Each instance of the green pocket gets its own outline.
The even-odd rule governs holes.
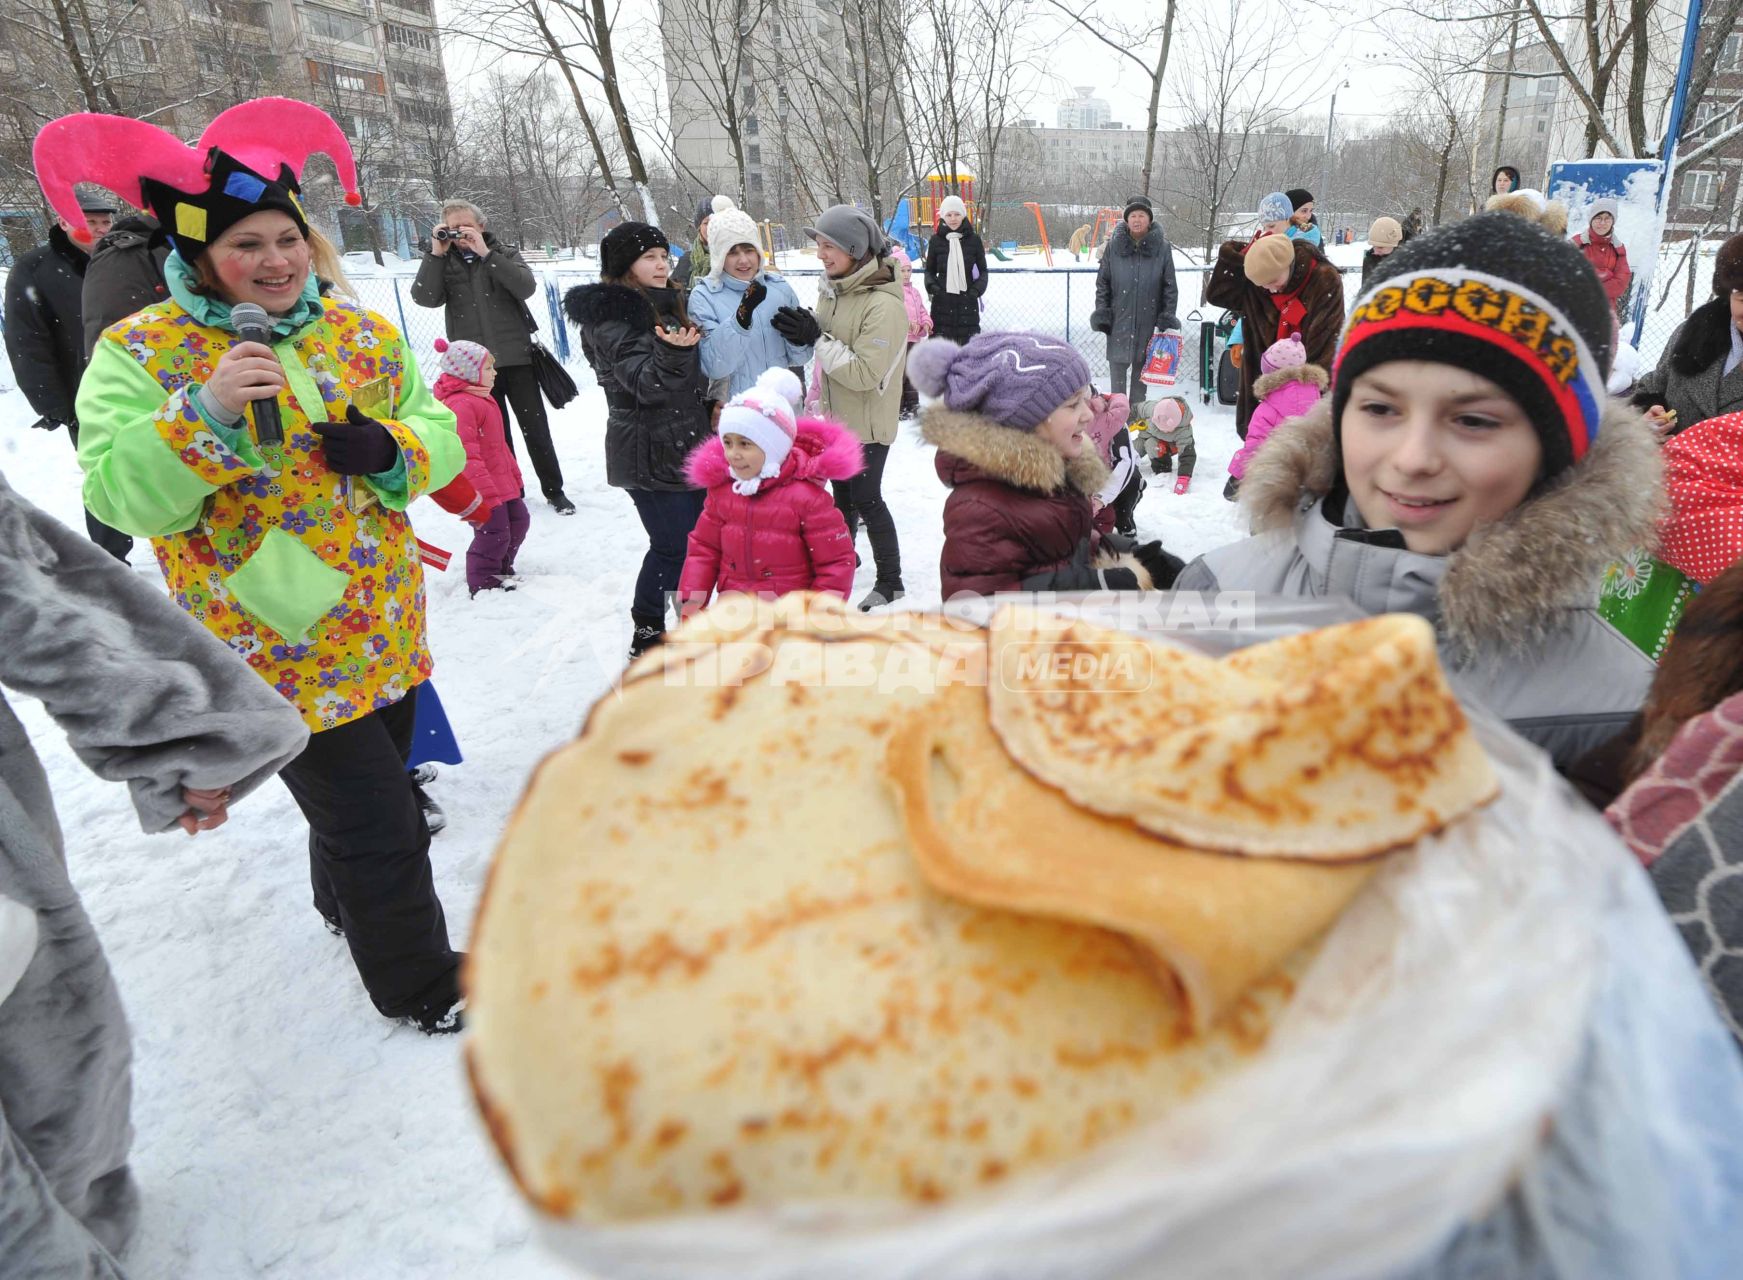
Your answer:
[[[226,579],[227,586],[238,603],[286,639],[305,644],[307,630],[340,602],[351,579],[345,572],[330,566],[296,538],[274,525],[244,565]]]

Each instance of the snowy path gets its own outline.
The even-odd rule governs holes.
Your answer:
[[[52,778],[73,873],[117,972],[135,1033],[135,1170],[145,1196],[145,1218],[128,1270],[147,1280],[200,1280],[268,1275],[307,1279],[571,1276],[531,1244],[529,1219],[487,1144],[464,1087],[457,1044],[390,1027],[369,1006],[342,942],[324,931],[309,902],[305,826],[276,782],[243,803],[223,830],[197,838],[141,835],[123,788],[98,781],[79,765],[37,703],[13,697]],[[456,944],[464,945],[497,836],[536,760],[575,733],[589,704],[621,669],[631,588],[645,542],[627,496],[602,484],[603,397],[583,372],[584,394],[553,422],[577,515],[564,520],[535,500],[520,591],[470,602],[463,579],[464,527],[427,501],[413,509],[421,536],[457,553],[453,570],[429,576],[436,681],[468,758],[433,787],[451,822],[433,846],[436,878]],[[1190,495],[1155,488],[1138,506],[1139,531],[1187,557],[1240,536],[1235,509],[1220,496],[1235,441],[1230,410],[1198,414],[1199,471]],[[900,527],[907,589],[916,604],[937,601],[942,496],[929,451],[906,430],[887,463],[886,492]],[[27,498],[81,529],[77,469],[66,438],[26,429],[34,416],[16,391],[0,392],[0,471]],[[854,596],[872,585],[869,553]],[[148,550],[133,556],[155,580]]]

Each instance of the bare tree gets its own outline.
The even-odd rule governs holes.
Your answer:
[[[681,82],[689,92],[671,92],[670,126],[674,135],[692,121],[680,118],[678,102],[718,123],[724,132],[736,177],[735,194],[741,206],[747,204],[746,150],[747,116],[754,122],[756,112],[753,37],[763,20],[768,0],[661,0],[661,32],[668,83]]]
[[[1292,27],[1288,20],[1272,20],[1270,0],[1233,0],[1226,12],[1215,10],[1182,21],[1189,59],[1200,70],[1196,81],[1178,96],[1178,110],[1186,125],[1182,133],[1184,159],[1174,191],[1188,203],[1187,216],[1201,234],[1204,253],[1209,259],[1235,194],[1255,163],[1266,161],[1275,142],[1274,136],[1302,96],[1312,96],[1313,87],[1304,85],[1295,68],[1280,67],[1280,57],[1292,44]]]
[[[1134,21],[1124,12],[1114,19],[1097,12],[1096,0],[1045,0],[1058,13],[1113,52],[1140,68],[1148,83],[1145,156],[1140,179],[1142,194],[1151,195],[1156,156],[1156,138],[1165,77],[1170,60],[1178,0],[1164,0],[1159,17],[1152,11]]]

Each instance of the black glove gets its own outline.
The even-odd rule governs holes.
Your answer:
[[[1092,330],[1105,335],[1111,333],[1113,318],[1111,310],[1107,309],[1097,309],[1091,312],[1089,323]]]
[[[1178,316],[1171,314],[1166,314],[1159,317],[1156,322],[1156,331],[1165,332],[1171,330],[1178,330],[1182,327]]]
[[[736,310],[735,317],[740,327],[746,330],[751,329],[753,312],[767,296],[768,292],[766,285],[760,280],[755,280],[748,287]]]
[[[33,428],[53,431],[67,425],[61,421],[43,415],[31,424]]]
[[[1133,554],[1149,573],[1155,590],[1169,590],[1185,565],[1184,560],[1165,551],[1160,541],[1153,541],[1135,547]]]
[[[1140,584],[1134,572],[1128,568],[1116,567],[1099,571],[1104,590],[1136,591],[1140,589]]]
[[[310,422],[310,429],[320,436],[328,467],[337,474],[356,476],[375,474],[391,470],[399,456],[399,446],[383,423],[369,417],[353,404],[348,407],[345,422]]]
[[[784,306],[777,311],[771,322],[773,327],[782,337],[795,346],[808,346],[814,344],[823,333],[815,317],[810,311],[800,307]]]

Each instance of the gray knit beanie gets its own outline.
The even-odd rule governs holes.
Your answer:
[[[804,233],[814,239],[827,240],[845,252],[856,262],[862,262],[886,245],[886,237],[881,227],[870,215],[853,205],[842,204],[831,207],[818,216],[814,225],[804,228]]]

